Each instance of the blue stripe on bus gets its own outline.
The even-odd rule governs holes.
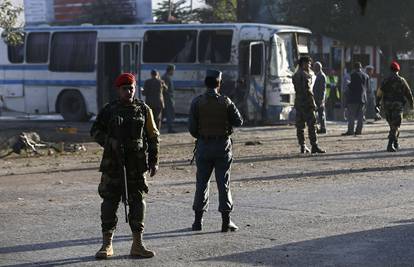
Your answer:
[[[48,70],[48,65],[32,65],[21,64],[17,65],[0,65],[0,71],[1,69],[6,70]]]
[[[181,71],[188,71],[195,70],[200,71],[198,70],[216,69],[226,71],[237,71],[238,69],[238,65],[215,65],[195,64],[178,64],[174,66],[176,66],[176,70]],[[159,64],[142,64],[141,66],[141,70],[149,70],[156,69],[160,71],[166,69],[166,67],[170,64],[161,63]]]
[[[97,84],[95,80],[21,80],[13,80],[9,79],[11,80],[0,80],[0,84],[7,85],[17,84],[30,85],[62,85],[81,86],[96,86],[96,83]]]

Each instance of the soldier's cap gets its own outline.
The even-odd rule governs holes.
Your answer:
[[[166,69],[168,71],[175,70],[176,68],[177,67],[173,64],[169,64]]]
[[[393,61],[390,66],[390,69],[393,71],[400,71],[400,66],[398,62],[394,61]]]
[[[371,65],[367,65],[365,68],[366,70],[371,69],[373,70],[374,68],[375,67]]]
[[[135,75],[131,73],[122,73],[116,78],[115,82],[115,86],[119,88],[120,87],[124,85],[131,85],[136,83]]]
[[[157,75],[158,73],[159,72],[155,69],[152,69],[151,71],[151,75]]]
[[[222,72],[218,70],[212,69],[208,69],[206,72],[206,78],[214,78],[220,80],[222,79]]]

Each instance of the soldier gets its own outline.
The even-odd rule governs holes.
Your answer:
[[[203,213],[208,210],[209,198],[209,187],[210,177],[214,168],[219,194],[219,210],[222,215],[222,232],[235,231],[239,228],[231,221],[230,214],[233,209],[233,203],[230,188],[230,172],[232,161],[232,143],[230,136],[233,132],[232,128],[241,126],[243,122],[241,115],[233,102],[226,96],[220,95],[219,90],[222,79],[222,72],[215,70],[208,70],[206,74],[205,83],[207,89],[206,93],[195,98],[191,104],[189,122],[189,131],[193,137],[197,139],[196,146],[196,163],[197,167],[196,180],[196,189],[193,207],[195,214],[195,220],[192,226],[192,231],[198,231],[202,230],[202,221]]]
[[[398,140],[399,134],[399,128],[401,125],[403,112],[406,101],[408,101],[410,108],[413,109],[413,98],[411,90],[407,82],[404,78],[399,75],[400,67],[397,62],[392,62],[390,68],[392,73],[389,77],[385,79],[380,87],[377,92],[377,107],[379,107],[382,101],[386,117],[386,119],[390,127],[389,136],[388,135],[389,140],[387,148],[387,152],[396,152],[400,147]]]
[[[164,115],[166,116],[168,131],[168,133],[175,133],[175,130],[173,128],[173,124],[175,117],[175,110],[174,93],[175,89],[173,80],[172,79],[173,76],[175,71],[175,65],[171,65],[173,64],[167,66],[166,73],[162,76],[162,80],[165,82],[167,89],[164,93],[164,97],[165,105]]]
[[[356,62],[354,66],[354,70],[351,75],[351,81],[348,86],[346,93],[346,98],[345,105],[348,122],[348,128],[347,132],[341,134],[345,136],[354,135],[361,135],[362,133],[364,116],[367,100],[367,92],[369,89],[369,78],[367,74],[362,71],[362,65],[360,62]],[[355,129],[355,120],[357,120],[357,125]]]
[[[326,153],[326,151],[320,149],[317,143],[316,124],[316,114],[315,116],[316,105],[312,89],[312,76],[310,68],[311,68],[311,58],[307,56],[304,56],[299,59],[299,68],[293,76],[292,78],[296,94],[294,106],[296,110],[296,124],[298,141],[301,149],[301,153]],[[305,124],[307,125],[309,137],[312,147],[311,151],[305,144],[305,138],[304,134]]]
[[[325,112],[326,80],[326,76],[324,72],[323,73],[322,64],[318,61],[314,63],[314,70],[316,74],[316,79],[313,87],[313,91],[318,115],[318,122],[319,120],[320,127],[317,131],[317,133],[324,134],[326,134],[326,117]]]
[[[119,99],[106,105],[99,113],[91,129],[91,135],[97,143],[104,147],[104,152],[100,167],[102,176],[98,191],[103,200],[101,207],[101,215],[103,238],[103,244],[101,248],[96,254],[96,258],[104,259],[113,255],[112,239],[118,220],[116,214],[124,189],[124,182],[121,176],[120,156],[118,148],[122,141],[125,153],[124,158],[126,170],[129,205],[129,224],[133,234],[133,242],[130,252],[131,256],[148,257],[154,257],[154,253],[144,247],[142,241],[144,226],[144,218],[146,205],[144,197],[148,190],[145,175],[148,169],[151,177],[155,175],[158,169],[159,133],[155,125],[151,109],[141,101],[134,99],[136,84],[134,74],[124,73],[117,77],[115,82]]]
[[[161,130],[162,111],[165,107],[163,95],[166,89],[165,83],[159,78],[159,73],[155,70],[151,70],[151,78],[144,82],[144,86],[143,95],[145,96],[145,100],[146,104],[150,107],[153,112],[154,118],[158,129]]]

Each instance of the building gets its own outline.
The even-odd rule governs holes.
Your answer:
[[[97,1],[98,0],[24,0],[25,20],[27,25],[54,24],[79,24],[81,20],[79,19],[84,13],[86,7]],[[116,12],[120,15],[134,17],[136,23],[148,23],[153,22],[152,13],[152,0],[112,0],[112,1],[117,9]]]

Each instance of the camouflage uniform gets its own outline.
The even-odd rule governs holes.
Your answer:
[[[413,98],[411,90],[406,80],[397,73],[393,73],[391,76],[384,80],[381,86],[377,92],[377,105],[380,105],[381,101],[383,102],[383,106],[385,113],[386,119],[390,127],[389,135],[388,138],[396,144],[398,144],[399,130],[402,120],[404,107],[407,100],[412,110],[413,107]]]
[[[300,146],[305,146],[305,136],[304,134],[305,124],[307,125],[309,138],[312,146],[317,146],[316,123],[316,105],[313,94],[312,89],[312,75],[309,73],[299,68],[292,78],[296,94],[294,107],[296,111],[296,122],[297,134],[298,142]]]
[[[104,147],[104,152],[100,167],[102,174],[101,183],[99,184],[98,191],[103,200],[101,208],[102,232],[112,232],[116,229],[117,219],[116,212],[123,193],[124,183],[120,170],[120,165],[117,150],[118,143],[117,136],[117,126],[116,121],[121,117],[123,122],[120,127],[121,136],[120,136],[125,148],[125,163],[127,175],[128,185],[129,204],[130,208],[128,217],[130,226],[133,233],[139,232],[143,232],[144,227],[145,203],[144,197],[148,190],[145,175],[150,166],[158,165],[159,138],[159,133],[155,125],[151,109],[141,101],[136,100],[130,105],[122,105],[119,101],[115,101],[105,106],[99,113],[96,120],[91,129],[91,135],[97,143]]]

